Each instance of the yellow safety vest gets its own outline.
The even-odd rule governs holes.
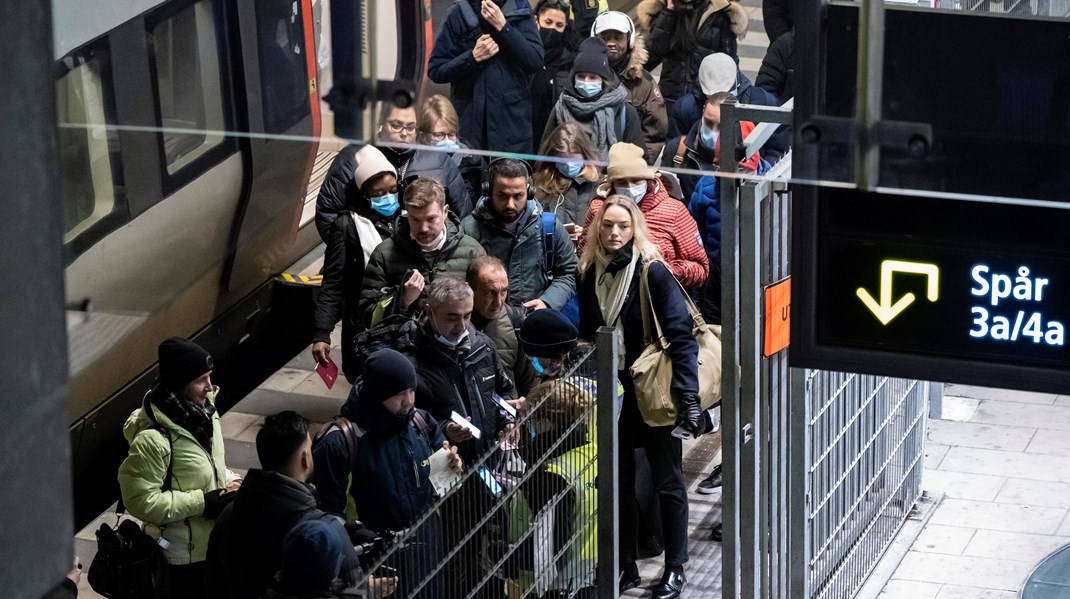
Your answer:
[[[509,543],[519,543],[530,533],[535,544],[537,578],[534,571],[522,570],[513,588],[519,591],[519,596],[540,595],[549,590],[565,590],[574,591],[594,585],[597,562],[597,445],[592,441],[587,444],[573,449],[547,462],[545,470],[569,482],[576,499],[569,545],[558,559],[553,560],[554,527],[561,525],[553,522],[553,509],[548,509],[534,515],[522,493],[515,494],[510,506],[508,529]],[[545,563],[541,563],[540,557],[545,557]]]

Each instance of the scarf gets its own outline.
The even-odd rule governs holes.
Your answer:
[[[623,325],[620,317],[635,270],[638,259],[638,255],[633,252],[633,245],[630,241],[614,254],[607,265],[597,265],[595,270],[596,280],[595,289],[598,302],[605,323],[617,329],[617,351],[619,363],[623,368],[625,357],[625,350]]]
[[[212,451],[213,429],[212,417],[215,412],[215,407],[209,402],[202,408],[196,406],[185,399],[181,399],[158,383],[149,393],[149,403],[169,418],[177,425],[188,431],[210,455]]]
[[[361,215],[354,211],[352,214],[352,218],[357,235],[360,242],[364,260],[364,265],[368,264],[371,254],[383,239],[381,234],[373,222],[368,218]]]
[[[627,98],[627,91],[622,84],[594,99],[583,100],[569,93],[562,93],[554,111],[558,125],[580,121],[588,129],[595,146],[604,152],[618,140],[615,127],[616,123],[615,112],[617,108],[624,109],[623,104]]]

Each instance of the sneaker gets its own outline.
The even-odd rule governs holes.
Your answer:
[[[713,526],[711,531],[710,540],[717,542],[722,542],[722,523],[718,523]]]
[[[722,471],[721,466],[716,466],[711,475],[700,482],[696,488],[697,493],[705,495],[717,493],[721,491],[722,483]]]

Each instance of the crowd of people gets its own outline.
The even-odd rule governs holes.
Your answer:
[[[436,498],[429,462],[441,450],[453,471],[468,469],[505,439],[541,466],[542,488],[569,495],[577,461],[594,462],[594,433],[578,421],[593,399],[589,389],[561,377],[600,326],[618,330],[621,592],[641,585],[637,562],[644,536],[637,527],[645,483],[659,507],[665,570],[650,592],[654,599],[680,598],[687,587],[688,499],[682,472],[682,443],[673,428],[698,437],[714,427],[699,402],[697,347],[687,301],[698,300],[707,323],[720,324],[720,203],[716,177],[666,174],[673,167],[713,171],[720,167],[720,106],[729,101],[774,105],[789,99],[792,85],[790,20],[774,41],[756,86],[738,69],[737,40],[748,28],[746,12],[731,0],[643,0],[636,20],[591,1],[458,0],[442,24],[427,65],[431,81],[450,85],[450,96],[432,95],[413,107],[384,106],[379,112],[377,142],[347,145],[334,159],[317,199],[315,224],[326,246],[310,341],[314,360],[325,367],[337,360],[353,388],[336,419],[317,432],[294,410],[269,416],[255,439],[260,465],[242,479],[226,468],[209,353],[183,338],[168,339],[159,346],[160,377],[124,427],[131,450],[119,473],[123,502],[166,550],[172,597],[330,597],[358,582],[383,597],[465,597],[484,575],[480,558],[518,540],[463,536],[496,499],[480,484],[463,484],[429,517]],[[630,367],[648,343],[644,320],[656,317],[672,363],[671,394],[678,415],[674,426],[651,426],[640,411]],[[362,572],[355,547],[420,522],[419,534],[394,571]],[[523,499],[531,512],[552,508],[574,537],[592,513],[591,485],[578,485],[564,504],[528,487]],[[774,137],[761,152],[736,165],[740,172],[762,173],[788,150],[785,137]],[[541,595],[594,591],[594,578],[565,579]],[[459,555],[440,577],[431,571],[448,547]],[[544,407],[521,436],[515,424],[537,404]],[[720,467],[699,485],[699,492],[716,492]],[[332,356],[331,332],[342,322],[341,353]],[[488,153],[530,154],[539,159],[485,158]],[[565,435],[548,458],[536,450]],[[734,134],[744,138],[755,126],[744,121]],[[637,479],[637,462],[649,465],[649,475]],[[478,597],[505,597],[485,585]]]

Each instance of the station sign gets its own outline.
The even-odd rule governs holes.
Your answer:
[[[793,274],[792,365],[980,385],[1070,393],[1070,344],[1067,337],[1070,320],[1070,210],[867,193],[844,189],[804,188],[793,196]]]

